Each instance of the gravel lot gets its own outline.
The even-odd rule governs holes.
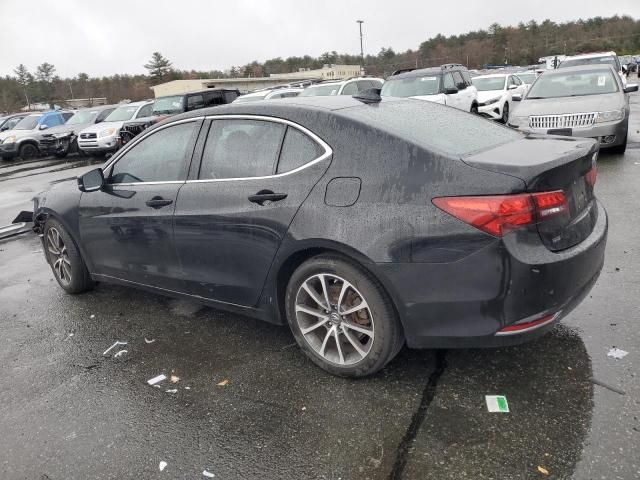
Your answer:
[[[629,148],[624,156],[601,154],[596,192],[611,216],[605,267],[590,296],[552,334],[524,346],[491,350],[405,351],[376,377],[359,381],[334,378],[314,367],[298,350],[288,330],[216,310],[103,283],[87,295],[67,296],[55,283],[38,238],[30,233],[0,241],[0,406],[0,479],[204,478],[203,469],[215,474],[215,478],[308,479],[541,478],[640,479],[640,332],[638,328],[640,288],[640,227],[637,198],[640,182],[640,95],[633,95]],[[31,210],[30,198],[48,184],[90,169],[92,162],[71,157],[66,161],[0,162],[0,225],[9,223],[21,209]],[[506,395],[511,413],[487,413],[484,395]],[[160,374],[179,376],[177,383],[166,380],[156,389],[145,381]],[[614,345],[630,352],[621,361],[606,357]],[[623,391],[624,395],[594,384],[591,377]],[[116,341],[128,342],[103,356],[103,352]],[[168,462],[163,472],[158,469],[161,461]],[[122,348],[128,353],[113,357]]]

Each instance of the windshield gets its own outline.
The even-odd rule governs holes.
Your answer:
[[[38,122],[42,115],[28,115],[15,125],[13,129],[16,130],[30,130],[35,129],[38,124]]]
[[[163,97],[159,98],[154,101],[152,112],[154,114],[175,114],[184,112],[183,101],[183,95],[177,95],[179,96]]]
[[[440,76],[431,76],[429,77],[413,77],[394,79],[389,79],[382,85],[381,96],[404,97],[434,95],[440,93]]]
[[[339,88],[339,84],[331,84],[329,85],[321,85],[309,87],[307,88],[299,94],[300,97],[317,96],[326,96],[337,95]]]
[[[257,101],[262,100],[271,92],[269,91],[262,93],[259,95],[249,95],[241,96],[237,98],[232,102],[234,103],[243,103]]]
[[[563,68],[584,65],[611,65],[616,69],[618,68],[614,57],[610,56],[605,56],[601,57],[581,58],[569,59],[562,61],[558,68]]]
[[[531,85],[537,76],[533,73],[518,73],[517,75],[519,79],[520,78],[523,83]]]
[[[138,106],[125,105],[127,106],[122,106],[117,108],[110,114],[106,117],[105,122],[120,121],[126,121],[131,119],[134,115],[138,108]]]
[[[578,72],[568,72],[565,74],[556,73],[552,74],[543,74],[532,86],[526,98],[529,99],[535,99],[567,97],[614,93],[618,91],[618,86],[611,72],[600,70],[589,70]]]
[[[472,84],[476,87],[478,91],[484,91],[503,90],[505,85],[506,77],[477,77],[472,79]]]
[[[98,110],[82,110],[75,113],[66,123],[66,125],[74,125],[92,123],[94,122],[99,112]]]

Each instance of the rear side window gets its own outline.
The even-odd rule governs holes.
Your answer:
[[[42,124],[48,126],[46,127],[51,127],[60,125],[65,122],[60,114],[53,114],[45,117],[45,118],[42,122]]]
[[[446,73],[443,77],[443,86],[445,89],[450,88],[455,88],[455,83],[451,73]]]
[[[320,157],[324,151],[316,142],[296,128],[288,127],[287,128],[278,165],[277,173],[283,173],[292,170]]]
[[[98,123],[104,121],[105,119],[115,108],[109,108],[111,109],[106,109],[99,113],[96,119],[95,123]]]
[[[343,91],[342,89],[341,95],[352,95],[358,92],[357,82],[351,82],[344,86]]]
[[[191,96],[187,96],[187,111],[198,109],[204,107],[204,100],[202,95],[195,95]]]
[[[225,103],[223,95],[221,92],[212,92],[204,94],[204,107],[210,107],[220,105]]]
[[[278,154],[285,130],[285,126],[279,123],[267,121],[243,119],[231,119],[229,120],[213,120],[208,133],[202,159],[199,178],[206,179],[245,178],[273,175]]]
[[[224,92],[226,103],[231,103],[238,97],[238,93],[236,92]]]
[[[194,132],[195,121],[167,127],[156,132],[142,140],[128,151],[114,164],[110,177],[110,183],[129,183],[185,180],[186,176],[186,163],[191,153],[188,149]]]
[[[463,79],[461,74],[457,71],[453,71],[455,72],[452,72],[454,82],[457,88],[462,89],[466,88],[466,84]]]

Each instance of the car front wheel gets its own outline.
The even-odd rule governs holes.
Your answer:
[[[507,103],[505,103],[503,107],[502,113],[501,122],[506,125],[508,123],[509,115],[509,104]]]
[[[85,264],[75,243],[61,223],[54,219],[48,219],[45,225],[43,240],[43,244],[47,260],[51,267],[55,277],[60,286],[67,292],[72,294],[81,293],[92,288],[93,284]]]
[[[371,274],[359,266],[338,256],[322,255],[311,259],[301,265],[291,277],[286,294],[287,319],[298,344],[307,356],[320,367],[333,374],[346,377],[361,377],[371,375],[378,371],[394,358],[404,343],[404,336],[394,308],[387,294]]]

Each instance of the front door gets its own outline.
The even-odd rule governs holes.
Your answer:
[[[329,165],[331,150],[326,144],[309,132],[284,122],[248,117],[242,118],[220,118],[212,121],[207,135],[197,179],[188,181],[179,192],[174,221],[176,247],[190,293],[209,299],[244,306],[252,306],[257,303],[272,261],[297,210]]]
[[[106,184],[102,191],[82,193],[80,204],[80,235],[94,273],[146,285],[179,291],[185,290],[175,249],[173,231],[173,214],[179,189],[184,184],[199,124],[196,120],[167,126],[150,134],[127,150],[105,171]]]

